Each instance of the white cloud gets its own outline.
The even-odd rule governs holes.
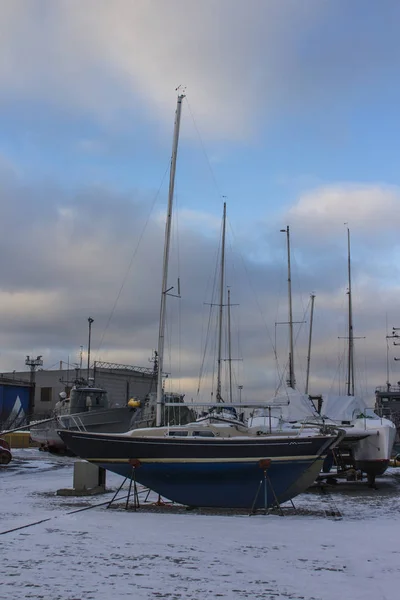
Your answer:
[[[284,220],[291,225],[293,239],[302,249],[299,253],[301,259],[313,263],[325,260],[329,261],[334,250],[342,256],[347,253],[347,237],[346,228],[350,228],[353,261],[357,264],[363,263],[364,279],[378,278],[387,279],[391,276],[388,270],[392,269],[391,278],[398,275],[398,257],[400,250],[400,242],[398,235],[400,224],[400,187],[380,184],[339,184],[323,186],[301,195],[297,201],[286,213]]]
[[[359,5],[354,20],[359,28],[342,28],[338,47],[338,30],[343,19],[353,18],[351,6],[346,10],[332,2],[285,0],[252,0],[250,4],[240,0],[104,0],[40,0],[15,0],[0,3],[1,38],[0,43],[0,84],[4,98],[22,97],[42,100],[68,110],[79,110],[116,123],[126,122],[127,113],[132,119],[147,106],[147,117],[169,123],[175,87],[181,84],[188,86],[188,93],[203,134],[225,138],[239,138],[257,130],[266,118],[276,115],[282,106],[295,107],[334,102],[336,96],[354,85],[354,72],[362,81],[364,72],[393,61],[398,37],[396,32],[372,27],[369,37],[363,31],[364,8]]]
[[[400,189],[394,186],[357,184],[338,185],[322,187],[301,196],[298,202],[288,211],[288,218],[309,228],[322,228],[325,234],[334,228],[346,223],[366,233],[373,234],[379,228],[385,230],[395,228],[400,225]]]

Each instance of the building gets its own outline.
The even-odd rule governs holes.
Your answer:
[[[0,431],[9,429],[25,425],[27,421],[27,417],[32,413],[33,399],[33,388],[28,381],[20,380],[16,377],[10,378],[0,375]]]
[[[139,399],[144,398],[147,394],[156,390],[156,382],[157,376],[154,369],[96,361],[90,371],[91,384],[107,389],[110,404],[114,406],[124,406],[130,398],[134,397]],[[59,398],[59,394],[64,391],[68,394],[75,381],[87,377],[86,368],[81,374],[79,369],[66,369],[48,370],[38,369],[34,375],[34,390],[29,407],[31,419],[41,419],[50,416]],[[5,381],[15,385],[19,382],[26,386],[31,380],[32,375],[31,371],[6,373],[0,376],[0,382]]]

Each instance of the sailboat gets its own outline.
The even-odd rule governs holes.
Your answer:
[[[168,289],[168,267],[175,174],[183,94],[179,94],[176,107],[164,249],[159,328],[156,427],[139,429],[121,434],[60,430],[59,435],[71,450],[80,457],[122,476],[132,478],[163,496],[177,503],[191,506],[233,508],[264,508],[290,499],[302,492],[313,482],[329,449],[340,439],[340,433],[333,428],[319,428],[303,432],[296,431],[257,435],[251,434],[244,423],[207,418],[180,426],[161,425],[165,404],[163,400],[163,368],[166,304]],[[221,387],[219,378],[216,408],[222,409]],[[263,475],[266,487],[263,494],[258,493]],[[219,373],[221,368],[221,361],[219,352]]]
[[[296,389],[295,382],[293,347],[293,323],[291,293],[290,250],[289,225],[286,230],[287,236],[288,266],[289,319],[290,337],[289,372],[287,383],[289,389],[286,396],[278,396],[268,409],[256,410],[249,422],[249,426],[253,429],[274,431],[307,426],[313,426],[321,421],[342,428],[346,433],[329,458],[325,461],[323,470],[329,472],[335,458],[338,465],[344,470],[349,467],[354,467],[367,475],[368,483],[375,487],[375,478],[383,474],[388,467],[396,435],[396,428],[390,420],[380,417],[370,408],[362,397],[355,395],[354,358],[354,340],[351,275],[350,232],[347,228],[348,252],[348,336],[347,375],[347,394],[343,396],[325,394],[314,396],[308,395],[308,378],[306,385],[307,393],[303,394]]]

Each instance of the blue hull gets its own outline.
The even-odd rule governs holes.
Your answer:
[[[265,486],[264,473],[258,462],[188,463],[179,463],[167,464],[163,463],[143,464],[135,470],[135,478],[137,482],[151,489],[162,496],[180,504],[197,507],[242,508],[246,509],[271,507],[276,504],[275,496],[281,504],[306,490],[314,481],[320,470],[323,458],[282,462],[272,464],[266,472],[268,476]],[[126,478],[133,478],[133,467],[128,463],[95,463]]]
[[[241,508],[247,509],[268,507],[276,503],[275,497],[282,503],[305,491],[316,479],[328,450],[336,442],[337,436],[330,434],[296,436],[274,435],[270,436],[202,437],[189,436],[181,438],[168,436],[101,434],[63,430],[58,433],[75,454],[95,464],[128,478],[135,476],[136,481],[168,499],[183,505],[202,507]],[[264,465],[268,465],[266,483],[266,500],[264,481]]]

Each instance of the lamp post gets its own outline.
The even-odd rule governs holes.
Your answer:
[[[89,317],[88,320],[89,325],[88,342],[88,348],[87,367],[87,379],[89,385],[90,369],[90,361],[91,341],[91,327],[94,320],[93,318]]]

